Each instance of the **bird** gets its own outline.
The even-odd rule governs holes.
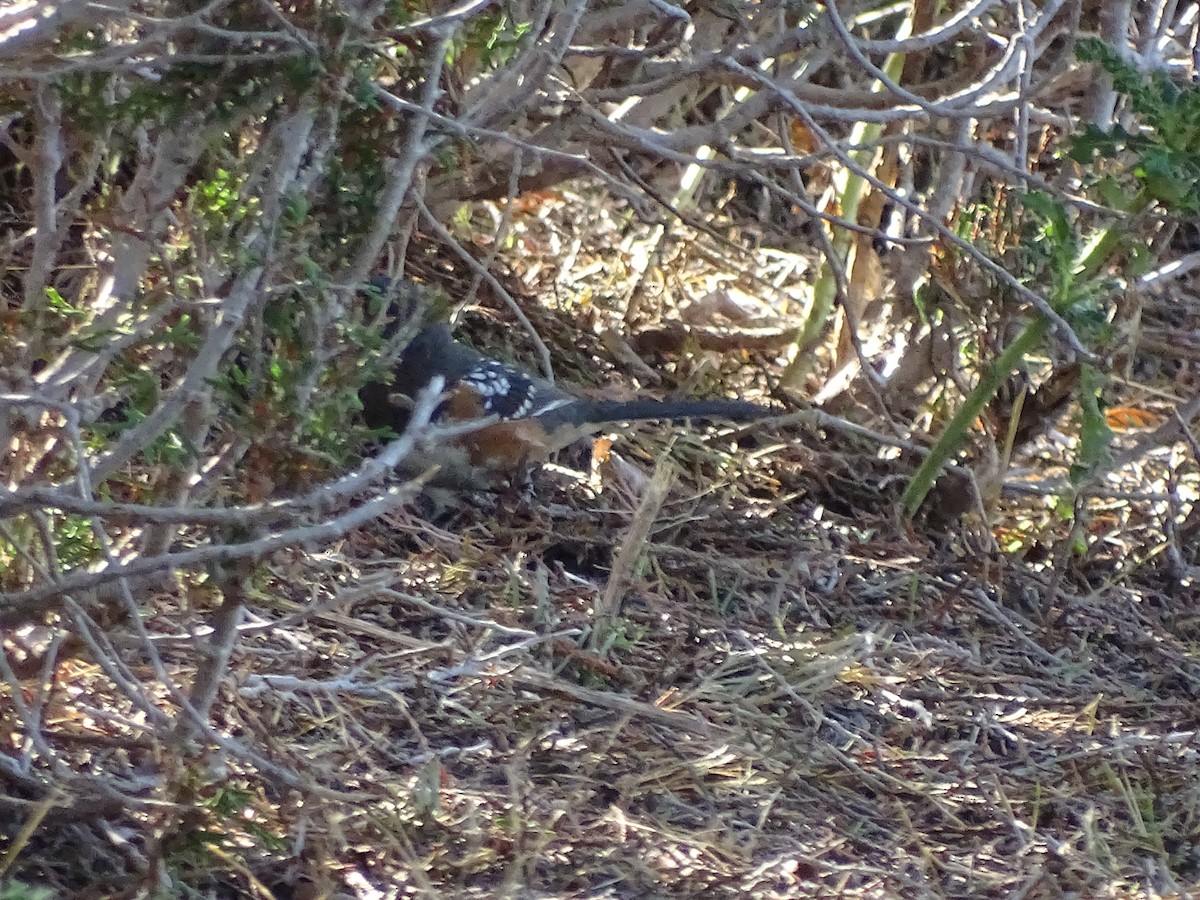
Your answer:
[[[770,408],[743,400],[657,399],[606,400],[581,397],[521,368],[490,357],[454,339],[450,326],[439,322],[421,328],[403,350],[392,372],[392,383],[370,382],[358,392],[368,426],[404,431],[412,401],[439,375],[445,387],[430,420],[437,425],[487,420],[480,428],[455,436],[448,443],[415,455],[407,462],[410,470],[436,464],[435,484],[471,489],[495,487],[526,475],[531,467],[578,441],[595,436],[617,424],[645,421],[715,420],[741,422],[775,415]],[[397,402],[397,394],[410,402]]]

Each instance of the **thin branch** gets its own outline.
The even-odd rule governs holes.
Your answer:
[[[450,44],[450,35],[441,35],[430,49],[425,69],[421,100],[417,114],[409,116],[403,145],[398,156],[388,164],[386,183],[371,230],[363,240],[343,279],[353,284],[364,283],[372,268],[376,265],[383,247],[394,226],[402,204],[413,186],[418,167],[424,165],[431,148],[426,139],[433,108],[441,94],[440,82]]]

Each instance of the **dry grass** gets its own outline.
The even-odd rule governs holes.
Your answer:
[[[175,883],[207,884],[216,896],[503,897],[1126,897],[1188,893],[1197,879],[1198,788],[1193,597],[1164,589],[1148,533],[1136,530],[1137,504],[1111,504],[1088,554],[1064,554],[1067,530],[1029,501],[1007,507],[1004,520],[1033,533],[1024,560],[988,551],[971,516],[953,533],[897,531],[879,453],[849,439],[785,429],[751,437],[772,451],[748,455],[719,434],[706,440],[644,432],[617,447],[648,475],[667,449],[675,481],[616,597],[605,577],[632,530],[644,485],[611,476],[601,493],[554,472],[541,473],[533,497],[477,497],[431,518],[420,503],[353,534],[328,553],[278,553],[250,585],[250,609],[216,713],[218,731],[262,754],[258,773],[218,755],[180,754],[164,808],[134,815],[158,845],[122,846],[122,814],[110,811],[107,847],[60,821],[35,841],[38,879],[67,891],[115,891],[120,855],[159,861]],[[185,685],[198,649],[179,629],[201,629],[218,601],[199,579],[185,585],[183,607],[164,596],[156,618],[166,666]],[[138,766],[136,729],[98,719],[56,723],[56,739],[95,759],[108,754]],[[104,708],[115,693],[100,671],[81,663],[60,682]],[[757,366],[726,360],[725,377],[751,376]],[[596,631],[607,589],[615,614]],[[300,773],[305,784],[282,784],[277,772]],[[80,844],[95,856],[80,868]],[[556,346],[560,360],[580,352]]]
[[[972,509],[951,527],[895,525],[896,475],[908,471],[888,446],[828,425],[781,425],[697,434],[646,430],[616,445],[628,463],[603,475],[603,491],[554,471],[540,473],[532,496],[472,496],[449,512],[414,502],[322,551],[279,551],[248,579],[245,621],[212,715],[215,735],[241,752],[188,739],[169,749],[150,739],[141,714],[100,668],[76,656],[55,672],[46,720],[58,759],[84,770],[150,776],[143,806],[84,809],[59,796],[22,805],[30,826],[10,848],[17,875],[68,896],[162,894],[281,897],[1123,897],[1188,894],[1200,885],[1195,594],[1162,563],[1171,544],[1149,502],[1096,498],[1084,533],[1075,535],[1038,495],[1003,501],[993,530]],[[612,390],[721,387],[761,399],[783,363],[767,352],[630,357],[604,338],[635,291],[643,312],[667,321],[685,316],[685,301],[810,265],[804,255],[769,249],[748,273],[696,235],[657,245],[653,231],[601,216],[604,197],[561,194],[513,221],[513,279],[547,306],[528,309],[567,381],[607,382]],[[189,685],[222,597],[205,575],[187,575],[169,592],[143,599],[146,626],[174,683]],[[1166,457],[1178,447],[1147,455],[1106,490],[1163,491],[1168,478],[1194,488],[1194,470]],[[501,307],[470,311],[466,329],[479,343],[510,352],[522,339]],[[777,304],[755,313],[789,327],[796,301],[764,290]],[[662,504],[642,505],[656,467],[674,478]],[[160,691],[150,666],[130,664],[135,682]],[[1046,478],[1060,458],[1017,459]],[[138,644],[119,626],[109,635],[117,649]],[[998,553],[992,535],[1021,546],[1020,553]],[[625,561],[616,587],[607,579],[617,557]]]
[[[1125,585],[1048,596],[1046,579],[1016,566],[893,534],[863,510],[854,522],[748,498],[737,481],[700,496],[681,484],[664,507],[603,653],[582,649],[604,586],[603,569],[626,533],[633,510],[616,497],[556,494],[554,504],[461,512],[451,533],[406,513],[363,533],[320,561],[279,559],[261,591],[259,614],[287,625],[249,632],[237,651],[222,728],[261,743],[275,764],[317,776],[330,792],[276,794],[260,783],[237,815],[213,816],[226,850],[275,890],[302,873],[324,892],[362,879],[386,896],[1140,896],[1151,886],[1164,893],[1194,883],[1198,793],[1193,729],[1195,665],[1166,603]],[[226,789],[211,773],[196,772],[211,797]]]

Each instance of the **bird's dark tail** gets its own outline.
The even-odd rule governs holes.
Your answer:
[[[560,408],[551,410],[538,417],[551,428],[556,420],[564,424],[579,425],[642,421],[680,421],[688,419],[746,421],[768,417],[776,413],[770,408],[746,401],[736,400],[694,400],[690,399],[672,400],[637,399],[628,401],[596,401],[584,400],[567,404]]]

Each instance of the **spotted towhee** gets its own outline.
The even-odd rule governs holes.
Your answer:
[[[360,393],[366,419],[372,427],[390,427],[399,433],[406,424],[410,405],[399,398],[413,399],[438,375],[444,380],[443,396],[433,415],[433,422],[442,424],[486,420],[495,420],[411,460],[413,468],[433,464],[441,466],[435,480],[444,485],[470,488],[494,486],[506,478],[524,473],[529,466],[581,439],[591,437],[617,423],[640,421],[679,421],[690,419],[745,421],[773,415],[769,408],[750,402],[734,400],[673,400],[637,399],[626,401],[595,400],[578,397],[545,380],[482,354],[453,339],[449,327],[441,323],[420,330],[401,354],[390,385],[370,383]]]

